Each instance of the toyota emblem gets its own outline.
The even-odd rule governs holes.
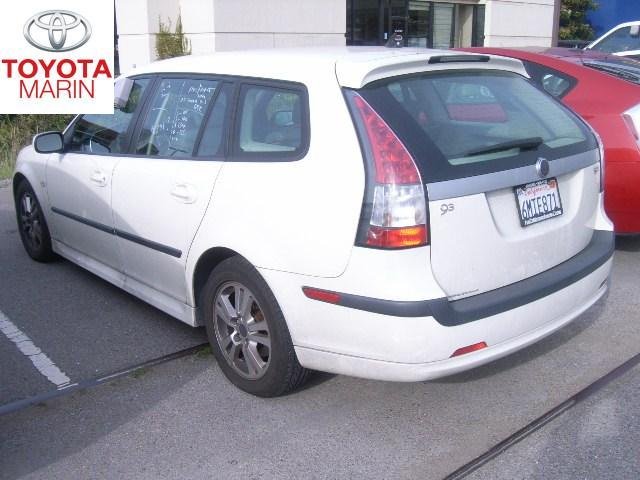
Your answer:
[[[550,167],[549,161],[547,159],[543,158],[539,158],[536,164],[536,170],[539,176],[542,178],[546,177],[549,173]]]
[[[88,21],[82,16],[74,12],[63,10],[47,10],[39,13],[31,17],[25,24],[23,33],[27,41],[33,46],[41,50],[52,52],[64,52],[76,49],[85,44],[91,36],[91,27]]]

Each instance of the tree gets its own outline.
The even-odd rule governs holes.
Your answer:
[[[559,38],[565,40],[571,40],[575,39],[586,40],[591,40],[594,36],[594,30],[586,21],[586,15],[588,10],[594,10],[598,8],[598,4],[593,0],[561,0],[560,19]]]
[[[164,23],[159,17],[159,32],[156,37],[156,53],[159,59],[163,59],[187,55],[191,55],[191,45],[189,39],[184,35],[182,23],[180,14],[178,16],[175,29],[175,33],[171,33],[171,20],[168,18],[168,23]]]

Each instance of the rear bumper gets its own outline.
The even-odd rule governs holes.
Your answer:
[[[502,313],[532,302],[558,291],[589,275],[612,257],[615,247],[615,234],[610,231],[595,230],[591,241],[579,254],[551,269],[516,283],[485,293],[454,301],[444,298],[422,301],[402,301],[384,300],[341,293],[339,305],[368,312],[401,317],[432,317],[443,326],[456,326]]]
[[[607,282],[612,262],[611,258],[590,274],[573,284],[546,297],[507,312],[478,321],[455,327],[443,327],[430,318],[421,319],[427,326],[417,337],[413,326],[403,326],[400,319],[389,318],[389,322],[397,322],[387,340],[396,346],[398,358],[402,356],[401,348],[418,348],[422,344],[425,351],[432,348],[441,359],[427,362],[399,362],[331,352],[296,345],[296,353],[301,364],[305,367],[334,373],[386,381],[422,381],[450,375],[482,365],[505,356],[536,342],[566,325],[588,309],[606,293],[608,287]],[[488,344],[487,348],[461,356],[449,358],[453,351],[462,346],[473,344],[483,340]]]
[[[397,252],[382,256],[368,249],[354,250],[350,268],[340,277],[323,279],[281,272],[261,270],[283,310],[300,363],[308,368],[366,378],[401,381],[420,381],[448,375],[492,361],[533,343],[565,325],[585,311],[605,293],[611,269],[614,237],[609,230],[594,233],[593,241],[579,254],[555,268],[510,287],[443,304],[442,293],[430,275],[428,264],[423,259],[430,252],[416,249]],[[378,299],[362,295],[346,295],[343,306],[307,299],[301,291],[304,285],[335,291],[372,292]],[[488,348],[450,359],[456,349],[485,341]],[[419,298],[424,295],[436,300],[414,301],[383,300],[380,298]],[[411,295],[401,296],[404,291],[412,288]]]

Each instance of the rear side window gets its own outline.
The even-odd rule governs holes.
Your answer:
[[[532,80],[545,90],[549,94],[557,98],[561,98],[570,92],[577,83],[576,79],[570,76],[556,70],[533,62],[523,61],[525,67]]]
[[[511,72],[490,71],[431,73],[392,79],[358,91],[396,132],[417,161],[426,181],[432,182],[466,177],[534,164],[541,155],[550,160],[586,151],[596,147],[593,139],[584,125],[567,109],[540,91],[524,78]]]
[[[263,157],[281,160],[288,160],[297,158],[304,152],[308,137],[308,110],[305,92],[301,89],[292,89],[267,86],[244,85],[241,91],[236,130],[236,139],[235,152],[238,157]]]
[[[78,119],[73,126],[70,138],[67,143],[69,151],[86,153],[107,154],[125,153],[127,148],[126,136],[134,114],[139,106],[144,92],[151,79],[134,79],[128,98],[123,106],[114,108],[114,114],[85,114]]]
[[[196,79],[183,79],[171,78],[162,80],[153,96],[147,113],[135,142],[135,153],[142,155],[181,158],[192,157],[198,134],[209,105],[219,82],[214,80]]]

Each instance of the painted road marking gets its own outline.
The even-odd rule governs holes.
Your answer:
[[[28,357],[38,371],[43,375],[59,389],[63,389],[71,385],[71,379],[55,365],[52,360],[35,345],[26,334],[25,334],[14,324],[10,320],[1,310],[0,312],[0,330],[8,339],[12,341],[23,354]]]

